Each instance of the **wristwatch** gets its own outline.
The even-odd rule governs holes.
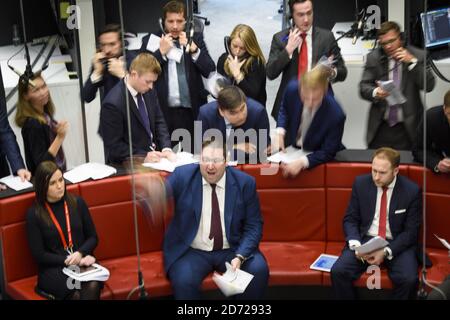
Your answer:
[[[440,173],[438,166],[438,163],[433,169],[434,172],[436,173]]]
[[[236,254],[236,258],[238,258],[240,260],[241,264],[245,262],[246,258],[243,256],[239,254]]]

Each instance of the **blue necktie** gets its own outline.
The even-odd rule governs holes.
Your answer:
[[[147,132],[151,139],[152,140],[153,139],[150,127],[149,116],[148,116],[144,100],[142,94],[137,94],[138,108],[141,118],[142,121]]]

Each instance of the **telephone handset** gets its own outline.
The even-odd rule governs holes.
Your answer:
[[[186,48],[186,52],[189,52],[189,48],[192,42],[195,30],[194,29],[194,23],[187,23],[186,22],[184,32],[185,30],[188,41]],[[163,35],[165,35],[167,34],[164,27],[164,22],[162,18],[159,18],[158,21],[160,29]],[[174,40],[176,39],[173,40],[178,41],[178,39]]]
[[[228,55],[231,55],[234,59],[234,55],[232,54],[231,47],[231,37],[229,36],[225,36],[224,39],[224,46],[226,51]],[[241,61],[250,57],[250,54],[247,52],[246,52],[242,55],[244,56],[239,57],[238,60]]]

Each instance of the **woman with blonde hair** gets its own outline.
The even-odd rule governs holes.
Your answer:
[[[16,123],[21,129],[22,137],[24,142],[25,156],[27,167],[33,174],[37,167],[42,161],[53,160],[64,172],[66,169],[66,163],[62,145],[68,129],[68,121],[63,121],[57,122],[53,117],[55,112],[55,108],[50,95],[49,90],[45,82],[40,73],[33,75],[32,82],[19,80],[19,84],[17,110],[15,118]]]
[[[266,82],[265,59],[262,52],[253,29],[249,26],[244,24],[239,24],[233,30],[230,36],[225,40],[226,52],[219,57],[217,64],[217,71],[224,76],[229,78],[233,84],[239,87],[249,97],[259,102],[265,107],[267,97],[266,90]]]

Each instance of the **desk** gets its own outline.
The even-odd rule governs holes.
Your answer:
[[[370,102],[362,99],[359,94],[359,84],[363,70],[365,61],[365,57],[370,51],[373,45],[373,41],[363,41],[360,39],[352,46],[352,39],[343,37],[338,43],[348,71],[346,81],[333,84],[334,93],[337,100],[345,111],[347,116],[343,138],[343,143],[347,148],[354,149],[363,149],[367,148],[365,139],[367,128],[367,121]],[[436,77],[436,85],[433,91],[425,95],[424,105],[428,108],[438,105],[442,105],[444,96],[449,88],[449,84]],[[448,79],[450,76],[450,58],[434,62],[440,70]],[[332,31],[337,39],[340,36],[339,31],[344,32],[349,30],[351,26],[351,22],[336,23]]]
[[[83,130],[82,117],[80,105],[80,93],[78,79],[70,79],[68,73],[65,62],[72,62],[70,55],[62,55],[60,50],[57,46],[50,59],[48,68],[42,74],[49,88],[51,96],[56,107],[55,119],[60,120],[67,120],[70,124],[70,128],[64,142],[63,146],[67,160],[67,165],[68,169],[72,168],[85,162],[85,156],[83,140]],[[19,50],[22,46],[11,46],[6,46],[0,47],[0,62],[6,96],[17,85],[19,77],[7,67],[7,60]],[[21,129],[14,122],[15,112],[9,116],[10,125],[14,132],[23,157],[25,156],[21,133]],[[26,65],[25,50],[22,50],[18,55],[11,59],[10,64],[20,71],[24,70]],[[31,64],[43,45],[39,45],[33,46],[29,45]],[[35,71],[40,69],[50,49],[51,48],[47,48],[33,69]],[[18,95],[16,92],[7,104],[7,109],[10,110],[18,100]]]

